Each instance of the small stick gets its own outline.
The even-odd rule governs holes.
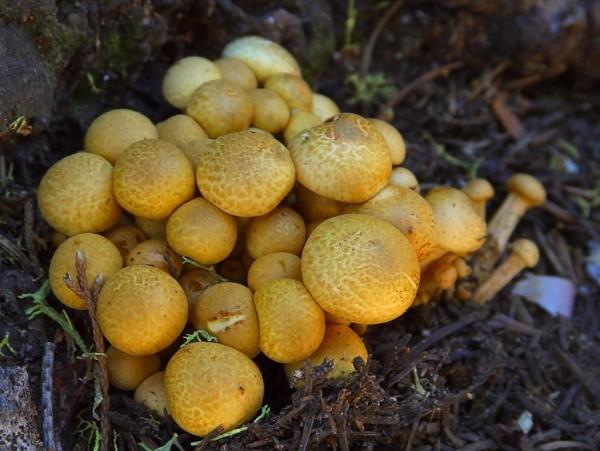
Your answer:
[[[101,440],[101,451],[108,451],[110,435],[110,422],[108,416],[110,406],[108,372],[107,374],[104,339],[96,317],[96,307],[100,291],[105,282],[101,275],[97,276],[91,289],[88,286],[87,281],[85,253],[79,249],[76,253],[76,262],[77,281],[74,281],[70,274],[66,274],[64,278],[66,285],[84,301],[88,308],[88,312],[92,328],[95,350],[97,354],[95,357],[102,395],[101,409],[100,413],[102,442]]]
[[[53,412],[53,380],[54,358],[55,344],[52,342],[47,342],[44,347],[44,353],[42,363],[42,388],[41,399],[43,418],[43,436],[45,449],[51,451],[58,451],[60,448],[56,445],[54,429]]]

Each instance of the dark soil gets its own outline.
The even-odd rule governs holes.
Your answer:
[[[29,321],[24,310],[32,304],[18,295],[36,291],[43,281],[51,252],[49,227],[44,224],[35,206],[35,188],[42,174],[54,161],[81,148],[84,129],[99,112],[114,107],[131,107],[158,121],[175,112],[161,98],[160,85],[163,72],[176,58],[193,53],[215,58],[226,43],[240,34],[258,33],[283,43],[300,58],[314,89],[333,97],[344,110],[390,115],[408,143],[407,165],[426,188],[436,184],[462,185],[474,172],[489,179],[498,190],[489,211],[495,210],[505,194],[504,183],[513,172],[524,171],[540,177],[549,192],[549,203],[525,216],[514,236],[535,239],[543,253],[535,273],[563,276],[577,284],[577,296],[573,318],[556,318],[505,290],[485,308],[476,308],[447,296],[411,311],[391,323],[370,328],[365,338],[371,354],[368,363],[357,362],[358,374],[349,381],[333,383],[323,379],[327,368],[305,369],[304,390],[290,391],[280,366],[259,357],[258,362],[265,375],[270,415],[240,434],[217,441],[203,440],[199,449],[373,449],[523,449],[527,450],[598,449],[600,445],[600,278],[592,278],[592,242],[600,242],[600,98],[597,91],[600,8],[597,1],[459,1],[357,2],[358,15],[351,41],[344,42],[348,5],[341,1],[177,1],[113,2],[78,1],[0,3],[0,340],[7,335],[14,351],[1,347],[0,367],[20,367],[28,374],[33,401],[38,407],[34,430],[49,420],[42,395],[42,357],[52,351],[54,360],[52,400],[55,437],[65,450],[94,448],[92,363],[79,357],[73,340],[44,315]],[[124,393],[112,392],[109,418],[116,433],[116,449],[157,448],[175,437],[186,450],[193,439],[170,422],[158,420]],[[364,56],[369,37],[389,7],[400,7],[377,39],[370,65]],[[359,89],[348,79],[360,73],[383,74],[387,89]],[[92,343],[91,327],[86,313],[68,312],[85,343]],[[22,114],[33,128],[12,129],[7,126]],[[531,417],[532,429],[524,432],[518,421]],[[0,415],[7,413],[0,399]]]

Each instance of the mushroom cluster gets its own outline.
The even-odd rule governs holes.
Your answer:
[[[185,57],[171,66],[164,77],[163,93],[167,102],[182,112],[155,124],[138,112],[125,109],[108,111],[94,120],[85,134],[84,150],[58,161],[44,176],[38,188],[38,205],[45,220],[54,228],[57,247],[49,268],[50,287],[58,300],[70,308],[84,310],[88,306],[65,284],[65,275],[77,278],[76,255],[84,255],[89,286],[100,276],[105,282],[98,295],[96,318],[109,347],[107,354],[108,379],[117,390],[135,390],[135,398],[160,415],[169,414],[185,432],[203,437],[220,426],[225,432],[251,419],[261,406],[265,388],[260,370],[253,359],[260,353],[284,366],[291,385],[298,386],[304,363],[319,364],[328,359],[332,361],[331,379],[352,375],[354,358],[367,359],[367,350],[360,335],[368,325],[392,321],[414,304],[426,302],[471,273],[467,258],[483,246],[486,239],[485,203],[494,192],[486,181],[472,182],[462,190],[440,186],[422,197],[416,177],[402,166],[406,151],[402,135],[389,123],[341,111],[330,98],[314,92],[302,77],[298,63],[286,49],[259,36],[239,37],[224,48],[221,60],[212,61],[198,56]],[[508,183],[511,194],[488,228],[499,256],[524,210],[543,201],[543,188],[531,176],[518,175]],[[516,242],[509,258],[475,295],[476,301],[484,302],[523,267],[535,264],[530,243]],[[180,346],[183,334],[200,330],[213,339]]]

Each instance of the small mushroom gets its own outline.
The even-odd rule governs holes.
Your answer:
[[[392,174],[388,184],[395,185],[411,189],[419,193],[420,191],[419,183],[417,179],[413,173],[409,169],[402,167],[397,167],[392,170]]]
[[[222,58],[213,62],[218,68],[223,78],[224,79],[235,83],[247,90],[257,88],[258,84],[256,76],[250,67],[241,60],[233,58]]]
[[[272,76],[267,80],[264,86],[266,89],[279,94],[291,109],[296,108],[302,111],[312,112],[312,91],[309,85],[299,76],[287,73],[280,73]]]
[[[321,121],[325,121],[330,118],[341,113],[340,109],[334,101],[328,97],[322,94],[316,93],[312,93],[312,113],[321,119]]]
[[[530,175],[520,173],[514,175],[508,180],[507,185],[509,193],[504,201],[491,220],[488,227],[488,239],[496,256],[501,255],[516,226],[520,219],[528,209],[542,205],[546,199],[546,192],[543,186],[537,179]]]
[[[172,116],[156,125],[158,132],[159,139],[170,142],[182,150],[189,143],[195,140],[208,138],[208,136],[202,128],[195,120],[188,116],[183,114],[178,114],[173,116]]]
[[[463,186],[462,190],[472,201],[478,213],[482,218],[486,219],[486,203],[494,196],[495,192],[490,182],[482,178],[477,178],[470,181]]]
[[[388,145],[393,165],[397,165],[402,164],[405,159],[406,153],[406,146],[403,137],[395,127],[388,123],[379,119],[374,118],[370,118],[371,123],[374,125],[381,134]]]
[[[473,299],[476,303],[483,304],[491,299],[524,269],[534,267],[539,262],[539,251],[537,245],[532,241],[525,239],[518,239],[509,246],[511,252],[503,263],[497,267],[487,280],[479,286],[474,295]]]
[[[285,128],[283,135],[285,144],[289,144],[297,135],[305,130],[309,129],[322,123],[321,119],[313,113],[296,109],[291,110],[290,119]]]
[[[257,88],[255,89],[247,90],[254,106],[254,115],[252,120],[252,124],[259,129],[272,133],[277,133],[284,130],[290,119],[290,113],[289,108],[285,100],[276,92],[268,89]]]
[[[164,96],[168,103],[177,108],[183,109],[187,106],[191,99],[194,92],[203,84],[210,81],[223,78],[219,69],[212,61],[205,58],[196,56],[189,56],[181,59],[175,62],[167,71],[163,80],[162,90]]]

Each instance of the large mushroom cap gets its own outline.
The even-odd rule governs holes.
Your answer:
[[[293,162],[287,149],[273,137],[265,133],[248,130],[223,136],[216,139],[199,161],[197,172],[197,184],[203,196],[222,210],[236,216],[250,217],[263,215],[271,211],[280,203],[293,187],[295,179],[295,171]]]
[[[524,198],[527,199],[531,206],[533,207],[542,205],[546,199],[546,191],[542,184],[534,177],[528,174],[518,173],[511,176],[507,183],[508,190],[515,193]]]
[[[389,149],[383,137],[369,120],[355,114],[343,113],[322,124],[314,127],[298,134],[288,145],[296,166],[298,181],[312,191],[323,196],[343,202],[364,202],[384,187],[390,178],[392,167]]]
[[[464,255],[479,249],[485,240],[486,230],[486,224],[476,211],[469,197],[459,190],[453,188],[445,187],[435,189],[429,192],[425,198],[433,208],[435,223],[435,235],[438,246],[457,255]]]
[[[348,213],[359,213],[375,216],[388,222],[400,230],[407,238],[413,247],[420,261],[424,259],[435,245],[434,230],[434,216],[432,208],[426,200],[411,189],[395,185],[389,185],[363,204],[349,204],[344,211]]]
[[[420,276],[419,262],[413,249],[406,237],[392,225],[376,217],[359,214],[345,214],[326,220],[315,229],[307,241],[302,255],[301,264],[303,280],[310,293],[326,312],[337,317],[363,324],[373,324],[389,321],[401,315],[412,303],[416,294]]]
[[[296,75],[301,76],[300,67],[295,59],[285,48],[274,42],[258,36],[246,36],[235,40],[229,43],[223,50],[223,57],[239,59],[248,65],[256,75],[259,82],[263,83],[271,76],[278,73],[290,73]]]

